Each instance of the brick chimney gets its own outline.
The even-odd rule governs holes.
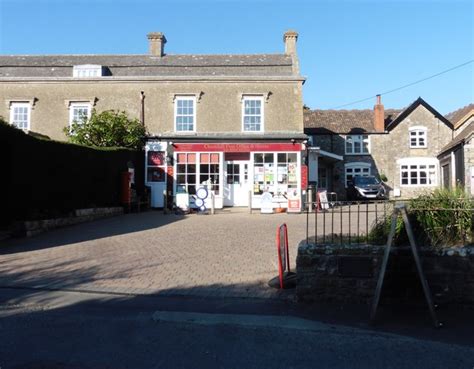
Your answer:
[[[384,107],[382,103],[381,102],[381,95],[376,95],[377,99],[376,103],[374,106],[374,128],[376,132],[384,132],[385,130],[385,126]]]
[[[164,46],[167,42],[166,38],[163,33],[159,32],[152,32],[147,35],[147,37],[149,41],[149,51],[151,55],[155,56],[162,57],[165,55],[164,50]]]
[[[285,46],[285,54],[289,55],[292,57],[293,65],[293,71],[295,74],[299,74],[299,61],[297,55],[296,44],[298,37],[298,33],[293,30],[289,30],[284,33],[283,39]]]

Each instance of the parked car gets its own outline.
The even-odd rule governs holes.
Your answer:
[[[347,198],[350,200],[359,200],[382,199],[386,199],[386,194],[385,189],[382,183],[374,176],[356,176],[348,183],[347,194]]]

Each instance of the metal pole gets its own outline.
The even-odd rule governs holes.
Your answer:
[[[252,193],[251,189],[248,193],[248,206],[249,214],[252,214]]]
[[[211,191],[211,215],[214,215],[215,213],[215,195],[213,191]]]
[[[308,208],[309,212],[312,212],[312,190],[310,187],[307,191],[308,204]]]
[[[163,192],[163,202],[164,200],[163,207],[163,213],[166,214],[168,213],[167,202],[167,193],[165,189]]]

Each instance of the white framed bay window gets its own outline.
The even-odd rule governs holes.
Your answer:
[[[31,104],[28,102],[11,102],[10,107],[10,123],[14,126],[20,129],[26,130],[30,130],[31,122],[30,123],[31,117]]]
[[[218,152],[180,152],[176,154],[175,174],[176,172],[176,193],[185,192],[191,195],[196,194],[197,187],[198,188],[205,185],[208,190],[212,190],[216,195],[220,195],[221,179],[221,160],[222,154]]]
[[[405,158],[397,161],[400,167],[400,185],[403,187],[419,187],[438,186],[438,160],[435,158]]]

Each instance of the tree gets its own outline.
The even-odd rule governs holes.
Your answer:
[[[122,147],[136,149],[142,149],[146,135],[146,129],[138,119],[128,117],[125,111],[119,111],[109,110],[98,113],[94,109],[90,118],[84,117],[81,122],[74,121],[70,127],[65,127],[64,130],[70,141],[74,143],[98,147]]]

